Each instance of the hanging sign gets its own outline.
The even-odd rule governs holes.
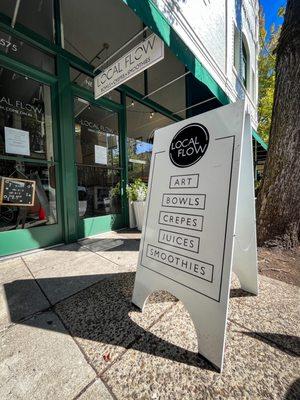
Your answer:
[[[96,100],[112,90],[158,62],[164,58],[164,43],[157,35],[152,34],[136,46],[97,76],[94,80],[94,94]]]
[[[0,205],[21,206],[25,206],[29,207],[34,205],[35,193],[35,188],[36,182],[33,180],[20,179],[7,177],[2,177],[1,183],[0,196]]]
[[[243,102],[237,102],[165,127],[156,131],[154,141],[150,172],[148,196],[133,297],[132,302],[142,309],[148,296],[155,290],[167,290],[183,302],[193,320],[198,338],[198,351],[214,364],[217,368],[222,369],[231,273],[232,266],[237,273],[243,289],[257,295],[257,273],[252,142],[250,119]]]
[[[17,129],[8,127],[4,127],[5,135],[5,152],[11,154],[25,155],[30,156],[29,132],[27,131]]]

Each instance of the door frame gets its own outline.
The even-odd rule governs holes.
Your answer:
[[[126,135],[126,109],[123,103],[124,99],[122,93],[120,93],[121,104],[119,104],[106,98],[101,98],[95,101],[93,93],[75,84],[72,84],[72,98],[78,97],[89,102],[91,105],[108,109],[118,114],[119,145],[120,153],[120,164],[121,208],[121,214],[111,214],[102,216],[86,218],[79,218],[78,211],[78,197],[76,194],[76,209],[77,231],[77,238],[79,239],[109,231],[124,228],[128,226],[128,205],[126,193],[127,179],[127,158]],[[73,109],[73,135],[75,130],[74,111]],[[76,159],[75,161],[75,165],[76,183],[77,181],[77,176]],[[74,140],[74,152],[76,151]]]
[[[35,164],[43,164],[46,166],[55,166],[56,192],[56,202],[57,222],[56,224],[40,226],[29,228],[11,230],[1,232],[0,249],[0,257],[38,248],[55,245],[63,242],[63,227],[62,204],[61,200],[62,196],[61,175],[61,157],[59,149],[59,144],[60,138],[58,126],[57,89],[57,78],[45,72],[39,70],[15,59],[9,57],[1,52],[0,55],[0,66],[36,81],[49,86],[51,95],[52,129],[54,157],[54,161],[40,160],[22,157],[1,155],[0,160],[17,160]]]

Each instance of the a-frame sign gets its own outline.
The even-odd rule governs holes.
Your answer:
[[[237,102],[165,127],[156,131],[154,141],[149,181],[149,188],[136,277],[132,302],[142,309],[148,296],[156,290],[167,290],[183,302],[193,321],[198,336],[198,352],[214,364],[218,369],[222,371],[230,286],[231,271],[236,272],[243,289],[254,294],[258,293],[253,163],[252,152],[252,140],[250,118],[244,102]]]

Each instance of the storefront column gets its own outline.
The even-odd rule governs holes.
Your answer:
[[[66,243],[77,241],[78,212],[77,183],[75,151],[73,121],[73,100],[69,72],[69,63],[63,56],[57,55],[58,87],[58,98],[60,121],[60,136],[59,134],[60,142],[61,172],[63,214],[63,225],[64,239]]]
[[[124,225],[129,227],[129,220],[128,201],[126,193],[126,189],[128,182],[128,168],[127,145],[127,130],[126,107],[126,94],[123,92],[121,92],[121,99],[122,109],[120,113],[120,123],[119,121],[120,129],[120,162],[122,167],[121,180],[121,191],[122,207],[122,211],[124,218]]]

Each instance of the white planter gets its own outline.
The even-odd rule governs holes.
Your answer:
[[[129,215],[129,227],[132,228],[136,228],[137,225],[133,206],[133,201],[128,200],[130,201],[128,201]]]
[[[144,220],[145,208],[146,202],[144,201],[134,201],[133,204],[136,221],[137,225],[137,229],[140,231],[142,231],[143,222]]]

